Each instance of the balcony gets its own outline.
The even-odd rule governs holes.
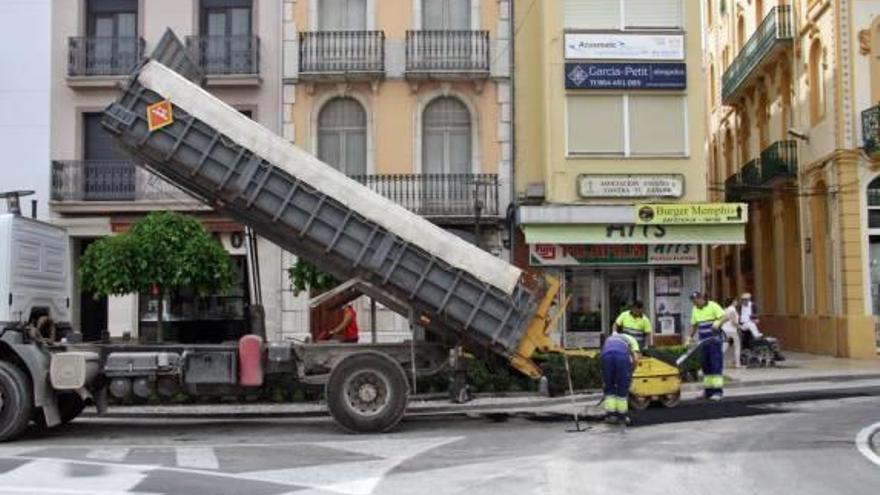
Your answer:
[[[258,36],[244,35],[235,36],[187,36],[186,41],[187,48],[194,62],[204,71],[208,78],[207,84],[217,86],[236,86],[259,85],[259,62],[260,40]]]
[[[787,5],[781,5],[772,9],[741,50],[723,76],[722,83],[722,101],[726,104],[733,102],[737,98],[752,76],[768,61],[772,59],[779,52],[792,44],[794,33],[794,24],[791,7]]]
[[[383,31],[321,31],[299,33],[299,79],[310,81],[378,80],[385,76],[385,36]]]
[[[406,32],[406,77],[413,79],[438,79],[442,80],[469,79],[486,79],[490,74],[489,45],[489,31],[420,30]]]
[[[415,213],[435,220],[444,219],[452,222],[473,223],[479,208],[479,216],[487,220],[497,220],[501,215],[499,204],[499,184],[497,174],[390,174],[386,175],[370,175],[352,176],[353,179],[367,186],[374,191],[397,203]]]
[[[862,129],[864,148],[865,152],[874,159],[880,158],[880,104],[862,112]]]
[[[792,179],[797,178],[798,168],[797,142],[792,140],[784,140],[775,142],[762,151],[760,158],[760,172],[761,185],[767,186],[776,181]]]
[[[67,73],[69,83],[73,86],[111,86],[122,76],[128,75],[143,56],[145,45],[144,39],[137,37],[69,37],[68,42],[68,62]]]
[[[179,206],[183,209],[191,209],[199,204],[194,198],[128,160],[84,160],[78,161],[60,160],[52,162],[51,189],[51,199],[55,204],[55,209],[64,212],[106,211],[108,206],[128,210],[145,210],[154,209],[158,205],[169,207]]]

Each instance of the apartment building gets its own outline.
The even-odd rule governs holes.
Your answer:
[[[200,205],[179,190],[135,166],[100,128],[99,112],[116,97],[115,87],[143,54],[149,52],[168,27],[184,38],[191,55],[208,74],[207,89],[266,127],[379,192],[490,251],[503,256],[511,169],[510,6],[507,0],[78,0],[53,3],[52,154],[52,213],[58,223],[69,228],[76,259],[92,240],[123,231],[147,211],[169,209],[194,214],[226,245],[241,273],[240,287],[230,295],[199,304],[183,293],[169,304],[168,322],[179,318],[181,329],[192,319],[238,320],[250,303],[251,272],[245,258],[244,229]],[[306,296],[294,297],[286,273],[296,258],[261,240],[257,246],[261,289],[269,337],[308,337],[310,308]],[[72,300],[75,327],[85,329],[109,329],[115,334],[146,335],[156,314],[147,297],[130,296],[103,301],[82,293]],[[410,336],[407,323],[379,306],[372,319],[368,301],[360,301],[359,320],[368,340],[373,327],[378,340],[395,340]]]
[[[708,194],[705,169],[705,85],[702,80],[701,10],[699,3],[689,0],[562,0],[553,2],[520,0],[513,5],[516,22],[515,57],[517,235],[514,240],[515,259],[520,266],[559,277],[572,304],[560,324],[568,346],[597,347],[601,331],[609,329],[619,311],[640,298],[659,333],[657,343],[677,343],[688,326],[690,292],[703,288],[702,261],[708,243],[735,243],[744,241],[744,221],[748,213],[734,205],[717,205],[717,218],[702,217]],[[664,215],[669,211],[686,212],[687,224]]]
[[[880,238],[873,235],[877,222],[873,212],[880,189],[877,156],[880,74],[878,52],[880,2],[873,0],[709,0],[704,3],[707,47],[704,59],[709,90],[709,173],[714,197],[749,203],[751,214],[746,246],[716,246],[710,257],[711,288],[719,299],[747,291],[754,293],[762,311],[762,329],[781,338],[786,348],[839,356],[876,358],[875,338],[876,316],[880,314]]]

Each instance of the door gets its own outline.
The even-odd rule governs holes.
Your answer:
[[[251,40],[252,29],[251,8],[247,6],[207,8],[203,12],[204,56],[204,64],[207,72],[215,74],[246,73],[254,72],[253,62],[254,56],[251,49]]]
[[[80,292],[80,328],[83,335],[83,340],[89,342],[97,341],[101,340],[103,332],[108,329],[108,300],[106,296],[95,297],[90,293]],[[94,239],[80,241],[79,259],[81,259],[87,247],[95,241]]]
[[[476,198],[471,174],[472,170],[471,124],[469,110],[461,101],[452,97],[441,97],[430,103],[425,109],[423,119],[423,172],[421,188],[423,201],[421,215],[464,215],[473,214]]]
[[[318,27],[320,31],[365,31],[367,28],[367,11],[366,6],[367,0],[320,0],[319,4],[318,21]]]
[[[608,317],[609,327],[616,319],[619,314],[628,309],[630,304],[639,298],[639,280],[636,274],[629,274],[625,275],[614,275],[609,277],[607,281],[608,301]]]
[[[127,201],[135,199],[135,173],[134,166],[129,157],[117,147],[112,137],[101,125],[102,114],[94,113],[87,113],[83,115],[84,121],[84,138],[83,199],[87,201]]]
[[[92,44],[91,48],[87,53],[87,66],[91,74],[114,74],[124,70],[128,70],[136,64],[138,47],[137,32],[137,12],[104,12],[90,15],[89,22],[89,35]]]
[[[422,0],[423,29],[428,30],[471,30],[471,0]]]

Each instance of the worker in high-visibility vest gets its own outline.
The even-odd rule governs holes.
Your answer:
[[[641,349],[653,345],[653,329],[650,319],[643,314],[644,306],[641,301],[634,301],[629,310],[621,312],[612,326],[612,333],[623,333],[635,338]]]
[[[696,333],[701,346],[701,363],[703,374],[705,397],[710,400],[717,401],[723,397],[723,349],[724,335],[720,328],[725,319],[725,311],[715,302],[708,299],[706,295],[700,292],[695,292],[690,296],[693,303],[691,319],[692,326],[689,341],[693,339]]]
[[[628,398],[634,372],[640,357],[640,349],[636,339],[624,333],[615,333],[607,338],[602,348],[600,357],[604,396],[603,403],[607,422],[612,423],[621,423],[626,424],[630,423]]]

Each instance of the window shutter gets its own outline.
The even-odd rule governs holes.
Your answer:
[[[620,0],[565,0],[564,16],[566,28],[585,29],[620,29]]]
[[[683,26],[683,0],[624,0],[624,18],[625,28],[664,28],[677,29]]]
[[[619,95],[585,96],[568,96],[567,102],[568,148],[570,153],[624,154],[623,107],[623,97]]]
[[[630,152],[632,156],[643,155],[683,155],[687,153],[686,147],[685,102],[685,96],[629,95]]]

